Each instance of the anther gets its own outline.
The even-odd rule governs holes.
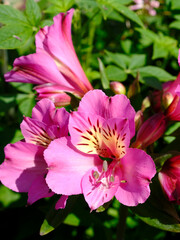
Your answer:
[[[106,172],[108,169],[108,164],[106,160],[104,160],[103,163],[103,170]]]
[[[93,172],[93,177],[96,179],[100,178],[99,177],[99,173],[96,171]]]

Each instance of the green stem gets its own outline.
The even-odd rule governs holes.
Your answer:
[[[119,209],[119,220],[117,226],[117,231],[116,240],[124,240],[126,227],[126,220],[128,213],[128,207],[121,204],[120,208]]]

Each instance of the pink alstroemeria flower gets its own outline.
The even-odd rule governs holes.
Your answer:
[[[69,128],[71,138],[69,137],[54,140],[45,151],[44,156],[49,168],[46,181],[51,190],[59,194],[70,195],[83,193],[86,200],[91,210],[97,209],[98,207],[111,200],[114,196],[123,204],[129,206],[135,206],[146,201],[150,194],[149,183],[156,172],[154,163],[151,157],[141,150],[129,148],[130,140],[134,135],[135,131],[135,126],[134,122],[135,112],[129,101],[125,95],[118,95],[109,98],[101,90],[94,90],[87,93],[82,99],[77,112],[72,112],[70,117]]]
[[[66,13],[61,13],[54,17],[54,24],[49,27],[47,26],[41,29],[36,35],[36,53],[25,56],[20,57],[15,60],[13,65],[14,67],[11,71],[5,74],[5,78],[7,82],[18,82],[31,83],[36,85],[35,90],[37,91],[39,100],[45,97],[49,98],[54,102],[56,106],[64,106],[69,104],[71,99],[65,92],[71,93],[81,98],[88,91],[93,89],[84,72],[76,55],[72,41],[71,34],[71,22],[74,10],[73,8]]]
[[[158,175],[160,183],[162,187],[162,188],[169,200],[178,204],[180,204],[180,155],[177,155],[167,160],[164,164],[161,171],[160,171]]]
[[[159,8],[160,4],[159,1],[153,0],[134,0],[135,4],[135,5],[130,6],[130,9],[133,10],[137,10],[141,9],[145,10],[150,14],[148,15],[155,16],[156,14],[156,12],[154,8]]]
[[[17,192],[28,192],[28,203],[31,204],[41,198],[48,197],[52,196],[53,194],[47,185],[45,181],[45,177],[47,173],[47,165],[44,159],[43,155],[44,151],[52,140],[63,137],[68,135],[68,128],[69,114],[64,108],[56,109],[53,103],[48,99],[44,99],[39,101],[32,111],[32,118],[25,117],[21,125],[21,130],[24,137],[22,141],[17,142],[13,144],[8,144],[5,148],[5,160],[0,166],[0,181],[7,187]],[[61,202],[63,205],[64,200],[62,199],[63,202]]]

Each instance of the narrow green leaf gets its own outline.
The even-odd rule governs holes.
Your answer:
[[[16,23],[27,25],[29,25],[27,18],[25,16],[22,11],[20,11],[10,6],[6,5],[0,4],[0,22],[6,24],[12,24],[14,25]]]
[[[23,25],[15,24],[13,25],[7,25],[3,27],[0,28],[0,48],[3,49],[14,49],[19,47],[25,44],[25,43],[32,34],[32,29]]]
[[[109,65],[106,69],[106,74],[107,76],[110,81],[125,81],[127,77],[127,74],[121,69],[120,68],[113,65]]]
[[[39,7],[38,3],[33,0],[27,0],[26,3],[26,14],[29,21],[33,26],[38,26],[39,23],[41,18],[42,17],[40,8]]]
[[[110,88],[109,85],[109,81],[107,77],[104,65],[100,58],[98,58],[100,72],[102,85],[104,89],[109,89]]]
[[[128,18],[134,22],[135,22],[142,27],[144,27],[144,26],[141,20],[136,13],[131,10],[127,7],[122,4],[119,0],[100,0],[97,2],[101,2],[99,3],[104,4],[112,7],[117,11],[119,12],[124,16]]]

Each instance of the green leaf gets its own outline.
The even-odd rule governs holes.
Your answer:
[[[139,218],[151,226],[167,231],[176,232],[180,232],[180,220],[178,215],[173,204],[167,200],[167,199],[162,191],[161,187],[157,178],[158,177],[156,177],[151,185],[151,194],[147,201],[143,204],[140,204],[136,207],[132,207],[131,210],[138,215]]]
[[[145,65],[146,61],[146,55],[144,54],[134,54],[133,56],[132,54],[131,60],[129,65],[129,69],[136,69]]]
[[[28,21],[24,14],[20,11],[10,6],[6,5],[4,5],[0,4],[0,22],[6,24],[11,24],[15,25],[15,23],[26,25],[29,25]]]
[[[180,1],[175,0],[171,0],[171,7],[173,10],[178,9],[180,9]]]
[[[31,116],[32,110],[32,109],[34,106],[35,105],[34,94],[30,93],[32,94],[17,94],[16,99],[17,102],[19,106],[19,110],[21,111],[22,115],[29,116]]]
[[[66,217],[66,218],[63,223],[68,225],[75,226],[76,226],[76,227],[80,225],[80,220],[75,214],[71,213]]]
[[[166,47],[165,49],[163,45],[160,44],[162,43],[155,42],[153,46],[153,54],[152,59],[154,60],[160,58],[164,58],[168,56],[168,50]]]
[[[109,80],[112,81],[125,81],[127,77],[127,74],[121,69],[120,68],[113,65],[109,65],[106,69],[106,74]]]
[[[11,204],[20,199],[21,195],[18,193],[14,192],[11,190],[2,185],[0,187],[0,203],[3,207],[7,207]]]
[[[136,13],[132,11],[127,7],[122,4],[121,3],[119,0],[98,0],[99,3],[104,4],[110,6],[115,9],[115,10],[119,12],[124,16],[128,18],[134,22],[135,22],[142,27],[144,27],[144,26],[141,20]]]
[[[109,83],[109,81],[107,77],[104,65],[100,58],[98,58],[99,66],[100,74],[101,78],[101,82],[104,89],[109,89],[110,88]]]
[[[172,157],[172,154],[165,154],[163,155],[162,155],[154,159],[155,165],[156,163],[156,169],[158,173],[162,168],[166,160],[167,160]]]
[[[152,40],[153,41],[154,41],[158,38],[157,34],[150,30],[141,28],[136,28],[136,29],[140,34],[141,32],[141,35],[146,37]]]
[[[169,26],[170,28],[174,28],[179,30],[180,28],[180,21],[176,21],[172,22]]]
[[[42,225],[41,226],[40,231],[40,235],[43,236],[54,230],[56,228],[63,222],[68,215],[72,209],[72,208],[78,197],[79,196],[72,196],[68,198],[67,203],[65,208],[63,209],[56,210],[54,204],[51,207],[49,211],[46,216],[45,220],[44,220]]]
[[[38,4],[33,0],[27,0],[26,3],[26,14],[29,21],[33,26],[38,26],[39,23],[42,16],[41,13],[41,11]]]
[[[0,29],[0,48],[3,49],[14,49],[19,47],[25,44],[25,43],[28,39],[28,38],[32,36],[32,29],[27,26],[23,25],[16,24],[12,25],[8,25],[1,28]]]
[[[139,74],[143,74],[143,76],[153,76],[162,82],[165,82],[171,80],[175,80],[176,78],[176,77],[172,75],[163,69],[155,66],[146,66],[141,68],[140,68],[137,70],[141,73]]]
[[[126,67],[129,66],[130,62],[130,58],[126,55],[117,53],[113,53],[108,51],[105,51],[105,52],[109,58],[113,61],[113,63],[117,64],[118,66],[124,69],[128,68]]]

